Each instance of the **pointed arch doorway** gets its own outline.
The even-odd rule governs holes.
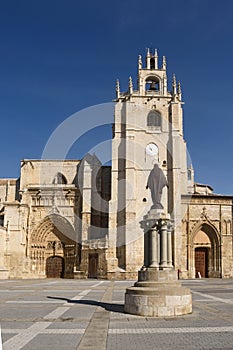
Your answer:
[[[44,218],[44,219],[37,228],[31,238],[30,254],[32,262],[32,268],[35,274],[42,275],[48,278],[74,278],[74,270],[76,262],[76,258],[77,244],[75,238],[75,232],[73,227],[69,221],[64,217],[58,214],[52,214]]]
[[[221,262],[220,255],[221,257],[220,244],[220,236],[216,228],[210,223],[203,223],[196,228],[191,236],[190,252],[189,253],[190,258],[189,265],[190,263],[191,277],[194,278],[204,278],[211,277],[213,278],[221,276]]]

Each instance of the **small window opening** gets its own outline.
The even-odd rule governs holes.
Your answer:
[[[189,168],[188,170],[188,180],[190,181],[192,178],[192,172]]]
[[[67,184],[67,180],[63,174],[59,173],[58,172],[54,178],[52,183],[55,184]]]
[[[155,60],[156,59],[152,58],[150,60],[150,67],[151,69],[155,69]]]
[[[4,215],[0,215],[0,226],[4,226]]]

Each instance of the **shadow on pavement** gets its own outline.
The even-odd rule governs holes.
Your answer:
[[[75,300],[61,297],[57,297],[47,296],[48,299],[64,300],[65,301],[68,303],[83,305],[85,305],[98,306],[103,308],[107,311],[122,313],[124,313],[124,304],[108,303],[98,301],[90,300]]]

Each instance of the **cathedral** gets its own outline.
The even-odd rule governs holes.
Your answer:
[[[136,279],[138,270],[144,265],[144,240],[145,230],[143,220],[152,207],[165,212],[171,219],[171,233],[172,245],[164,248],[172,250],[165,264],[171,264],[181,279],[204,278],[233,278],[232,196],[214,194],[212,186],[194,183],[194,170],[190,162],[183,133],[183,104],[181,86],[174,75],[170,84],[167,77],[166,56],[159,60],[157,51],[152,52],[148,50],[145,59],[138,57],[137,85],[130,76],[127,92],[121,92],[119,80],[116,85],[116,97],[114,103],[114,113],[111,166],[103,165],[96,155],[88,154],[81,160],[41,160],[25,159],[21,161],[20,175],[19,179],[0,179],[0,279],[15,278],[91,278],[114,279]],[[150,176],[152,169],[156,169],[158,182],[164,181],[162,187],[152,181]],[[155,190],[160,203],[155,207]]]

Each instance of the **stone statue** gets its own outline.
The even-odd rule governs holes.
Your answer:
[[[149,188],[151,192],[151,196],[153,204],[151,208],[152,209],[163,209],[163,205],[161,204],[161,200],[162,192],[163,188],[168,185],[166,178],[162,170],[162,169],[159,168],[158,164],[155,164],[149,175],[146,188]]]

